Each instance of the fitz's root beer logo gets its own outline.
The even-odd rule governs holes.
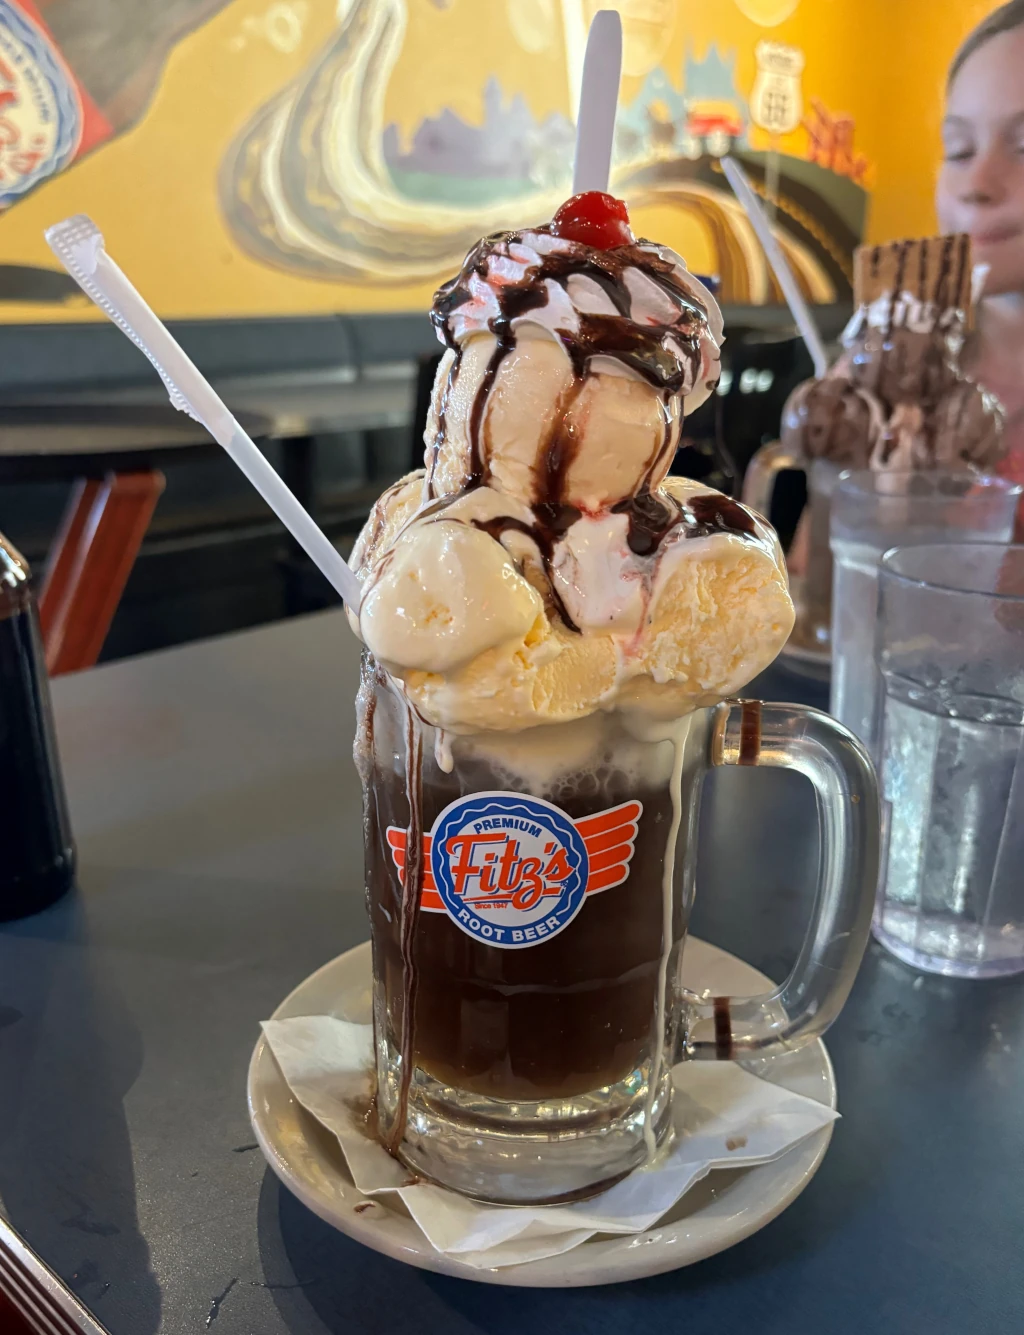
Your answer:
[[[485,792],[458,799],[443,810],[423,840],[424,866],[420,910],[445,913],[472,938],[505,949],[527,948],[563,932],[581,909],[588,895],[618,886],[628,878],[642,805],[633,801],[574,822],[561,809],[543,800],[506,792]],[[386,834],[400,878],[404,883],[407,831],[392,825]]]

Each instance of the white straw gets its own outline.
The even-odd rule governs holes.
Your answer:
[[[224,448],[303,549],[353,611],[358,611],[361,593],[359,582],[337,550],[274,470],[215,391],[113,260],[105,253],[102,233],[87,216],[77,215],[47,229],[44,236],[54,253],[85,293],[145,354],[163,379],[174,407],[197,419]]]
[[[753,189],[738,162],[730,157],[722,157],[721,162],[722,168],[760,241],[814,364],[815,376],[821,380],[828,370],[828,358],[823,341],[797,282]]]
[[[622,63],[622,25],[619,13],[614,10],[600,10],[595,15],[590,27],[584,62],[578,119],[573,181],[573,195],[588,191],[606,192],[609,184],[616,114]]]

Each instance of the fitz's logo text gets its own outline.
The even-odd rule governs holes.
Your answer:
[[[561,932],[581,909],[587,896],[622,884],[628,877],[642,805],[635,801],[574,821],[552,803],[511,793],[484,793],[457,800],[442,812],[429,835],[424,835],[424,864],[420,903],[422,911],[446,913],[470,936],[501,948],[522,948],[535,945]],[[393,826],[386,831],[398,875],[404,880],[407,831]]]

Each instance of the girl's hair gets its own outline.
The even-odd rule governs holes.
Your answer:
[[[947,86],[951,85],[969,58],[986,43],[1000,35],[1014,31],[1024,26],[1024,0],[1009,0],[984,19],[969,35],[962,44],[954,58],[949,71]]]

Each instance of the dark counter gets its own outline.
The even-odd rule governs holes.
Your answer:
[[[843,1116],[819,1176],[781,1218],[744,1243],[691,1269],[610,1289],[510,1292],[404,1268],[331,1231],[276,1183],[255,1147],[245,1108],[245,1072],[260,1022],[308,972],[364,938],[358,784],[349,758],[357,652],[340,614],[328,614],[102,667],[55,683],[59,730],[81,858],[81,893],[39,917],[0,928],[0,1199],[4,1215],[114,1335],[213,1331],[214,1335],[321,1335],[325,1332],[512,1335],[546,1328],[576,1335],[646,1328],[724,1335],[1008,1332],[1024,1328],[1024,1117],[1024,979],[974,984],[917,975],[872,946],[848,1007],[829,1036]],[[694,930],[777,977],[788,969],[806,916],[818,856],[813,798],[801,777],[733,769],[713,775],[705,806]],[[761,684],[770,696],[807,694],[799,680],[772,673]]]

